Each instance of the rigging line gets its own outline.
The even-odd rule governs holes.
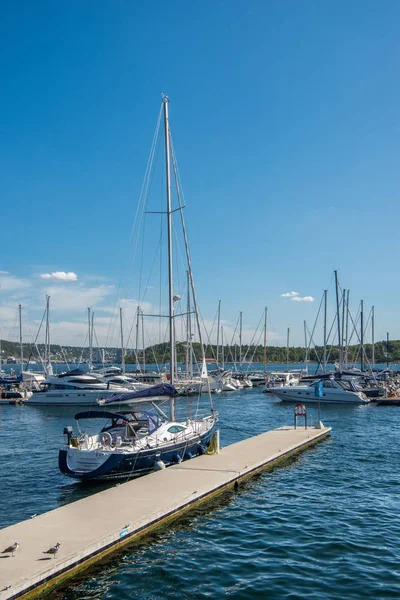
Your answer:
[[[160,370],[160,365],[158,364],[154,350],[154,346],[151,346],[152,353],[154,362],[154,365],[155,363],[159,372]],[[148,329],[145,323],[143,323],[143,326],[148,339],[149,341],[151,338]]]
[[[140,225],[143,220],[143,217],[149,185],[149,182],[154,163],[154,159],[157,143],[162,115],[162,105],[161,105],[155,130],[142,183],[135,215],[129,238],[129,243],[133,239],[136,227],[140,228]],[[113,317],[116,317],[117,310],[116,310],[121,289],[121,283],[125,273],[126,267],[124,267],[120,277],[117,293],[113,309]],[[131,264],[133,263],[135,259],[138,239],[136,237],[136,244],[134,246]],[[106,337],[106,344],[108,340],[110,329],[110,327]]]
[[[355,325],[351,314],[349,311],[349,316],[352,322],[354,329],[355,332],[358,339],[359,344],[361,344],[361,340]]]
[[[261,344],[261,340],[263,335],[263,331],[261,329],[257,342],[257,346],[254,347],[254,351],[252,356],[251,357],[251,363],[255,362],[254,361],[255,354],[257,349],[264,346]],[[250,369],[250,365],[248,365],[247,372],[247,374]]]
[[[370,312],[368,318],[364,326],[364,331],[363,333],[365,334],[367,330],[370,323],[370,322],[372,315],[372,309],[371,307]]]
[[[231,354],[232,362],[234,366],[234,369],[237,370],[237,366],[234,354],[233,353],[232,346],[237,346],[236,340],[234,345],[234,343],[233,343],[239,323],[240,319],[240,315],[239,315],[236,323],[235,330],[234,330],[230,346],[228,343],[228,350]]]
[[[153,273],[155,263],[159,252],[161,253],[161,246],[162,234],[161,232],[159,241],[154,255],[153,260],[146,284],[145,289],[146,291],[143,292],[143,297],[140,297],[139,293],[137,301],[139,307],[144,303],[146,294],[149,287],[150,280]],[[127,344],[132,339],[133,344],[132,332],[135,325],[135,319],[134,319],[128,334]],[[161,294],[161,280],[159,289]],[[159,315],[161,311],[161,307],[159,313]]]
[[[348,345],[350,345],[355,331],[357,331],[355,323],[356,324],[357,324],[359,320],[360,316],[360,305],[355,316],[355,320],[354,322],[349,309],[349,316],[353,325],[353,329],[351,333],[350,338],[348,342]]]
[[[321,364],[321,360],[318,353],[317,347],[313,338],[313,333],[311,333],[307,325],[306,324],[306,329],[309,335],[310,341],[308,348],[309,349],[311,350],[311,341],[314,345],[314,351],[316,355],[318,362],[319,366]]]
[[[317,314],[311,335],[312,339],[313,337],[315,332],[316,326],[318,322],[320,313],[322,308],[322,306],[324,299],[324,295],[323,293],[321,300]],[[308,349],[310,349],[311,339],[309,340]],[[315,342],[314,345],[315,347]],[[308,330],[308,327],[307,328]]]
[[[83,355],[86,349],[86,343],[88,339],[88,332],[87,332],[85,337],[83,345],[81,349],[81,353],[79,358],[78,361],[78,367],[83,361]]]
[[[140,262],[139,272],[138,293],[138,298],[141,298],[142,282],[143,267],[144,257],[144,249],[146,234],[146,217],[143,221],[143,227],[142,244]]]
[[[209,342],[205,348],[205,352],[207,353],[209,345],[212,352],[211,343],[211,337],[213,333],[214,328],[218,313],[218,308],[217,308],[212,325],[209,335],[207,331],[208,342],[209,340]],[[203,326],[206,332],[206,330],[204,320],[203,321]]]
[[[215,355],[214,351],[213,346],[211,343],[210,336],[207,329],[205,325],[205,321],[204,320],[201,312],[199,310],[199,317],[201,321],[205,335],[208,341],[208,345],[204,347],[204,352],[210,348],[211,353],[215,361]]]
[[[336,324],[337,314],[335,314],[335,316],[333,320],[326,339],[327,344],[328,344],[332,331]],[[333,345],[334,338],[332,341],[326,360],[327,364],[329,361]],[[313,374],[317,374],[317,373],[322,363],[321,364],[321,360],[317,365],[316,369]]]
[[[258,323],[255,331],[252,338],[251,339],[250,343],[247,348],[246,352],[242,360],[243,363],[246,360],[247,356],[248,353],[254,341],[256,334],[258,331],[258,329],[264,317],[264,312],[263,312]],[[254,357],[254,354],[253,355]]]
[[[239,322],[239,317],[238,317],[234,331],[232,337],[230,345],[231,347],[233,344],[237,329]]]
[[[138,299],[140,304],[144,302],[145,300],[146,294],[148,293],[149,285],[154,269],[157,257],[162,254],[161,249],[162,251],[162,242],[163,232],[160,232],[160,236],[159,239],[153,259],[146,283],[146,285],[144,288],[143,294],[142,296],[138,295]],[[160,290],[162,286],[160,281]]]
[[[100,348],[96,332],[95,328],[93,326],[93,331],[92,336],[94,333],[94,335],[96,342],[97,346],[97,350],[100,350]]]
[[[39,329],[35,339],[34,338],[30,328],[29,322],[25,319],[25,325],[26,325],[31,336],[33,341],[33,343],[38,355],[38,357],[43,367],[44,367],[44,363],[43,359],[39,350],[39,348],[36,342],[39,334],[41,325],[42,325],[45,314],[45,311]],[[28,364],[33,353],[31,351],[31,354],[28,360]]]
[[[261,338],[263,334],[263,331],[260,331],[259,336],[257,340],[257,344],[254,344],[254,348],[253,353],[250,359],[250,364],[247,364],[246,373],[248,374],[250,367],[253,362],[255,354],[257,350],[257,349],[261,347]],[[246,360],[247,354],[252,346],[252,343],[248,348],[244,357],[242,363]],[[256,330],[256,334],[258,330],[258,325]]]
[[[140,200],[147,196],[149,179],[151,171],[153,170],[154,159],[158,138],[159,140],[159,133],[162,116],[163,108],[163,104],[161,104],[157,122],[152,142],[148,160],[142,184],[141,190],[139,196],[139,202],[138,204],[134,222],[131,231],[130,239],[132,239],[134,234],[136,221],[138,217],[140,206]]]
[[[172,146],[172,160],[178,203],[181,220],[182,230],[187,260],[190,286],[191,284],[192,298],[195,312],[195,316],[199,335],[199,339],[202,355],[202,360],[205,361],[205,355],[204,346],[202,338],[201,326],[199,316],[199,312],[195,287],[194,282],[187,236],[185,222],[183,215],[183,209],[178,179],[177,176],[177,163],[173,145]],[[213,403],[208,377],[207,379],[207,388],[211,410],[213,410]],[[169,128],[169,137],[172,145],[171,131]]]

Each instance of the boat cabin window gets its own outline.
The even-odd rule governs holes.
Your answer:
[[[171,426],[168,430],[169,433],[177,433],[185,430],[185,427],[177,425],[173,425],[175,426]]]
[[[323,387],[326,388],[333,388],[334,386],[332,382],[330,381],[324,381],[323,383]]]
[[[95,384],[104,383],[98,379],[94,377],[81,377],[74,379],[72,378],[68,380],[69,383],[86,384]]]

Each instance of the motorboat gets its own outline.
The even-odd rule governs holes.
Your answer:
[[[40,384],[39,390],[34,392],[31,397],[27,399],[26,405],[78,405],[91,406],[96,405],[96,400],[100,397],[113,396],[116,392],[129,391],[125,386],[111,384],[110,382],[106,383],[93,375],[86,373],[79,369],[77,369],[54,376],[48,377],[44,382]]]
[[[28,399],[32,394],[32,392],[28,390],[25,384],[21,382],[21,378],[9,377],[5,375],[5,376],[0,377],[0,404],[17,404],[22,403]]]
[[[365,404],[371,401],[362,391],[360,391],[351,379],[345,380],[336,380],[332,378],[325,380],[321,380],[303,385],[275,387],[270,391],[282,401],[305,403],[342,403],[346,404],[351,403]],[[319,395],[318,388],[321,389],[321,395]]]
[[[272,372],[268,374],[266,381],[266,392],[271,392],[275,393],[275,388],[294,386],[299,385],[301,375],[296,372]]]
[[[247,377],[252,383],[253,387],[265,385],[266,381],[266,377],[264,374],[255,372],[253,373],[249,373]]]
[[[246,388],[253,387],[253,384],[251,380],[248,376],[247,374],[238,372],[232,372],[231,376],[232,378],[235,382],[240,384],[241,388]]]

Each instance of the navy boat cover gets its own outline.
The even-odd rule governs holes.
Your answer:
[[[177,391],[173,385],[166,383],[161,383],[141,390],[129,392],[123,392],[118,394],[114,394],[110,396],[105,400],[104,404],[145,398],[149,398],[161,396],[174,397],[178,395]]]

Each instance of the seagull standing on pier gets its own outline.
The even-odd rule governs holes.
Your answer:
[[[14,557],[14,554],[17,549],[18,549],[20,543],[16,542],[14,544],[8,547],[4,550],[3,550],[2,554],[7,554],[5,553],[11,554],[12,557]]]
[[[55,546],[51,547],[46,551],[45,551],[42,553],[53,555],[54,559],[59,549],[61,544],[58,541]]]

